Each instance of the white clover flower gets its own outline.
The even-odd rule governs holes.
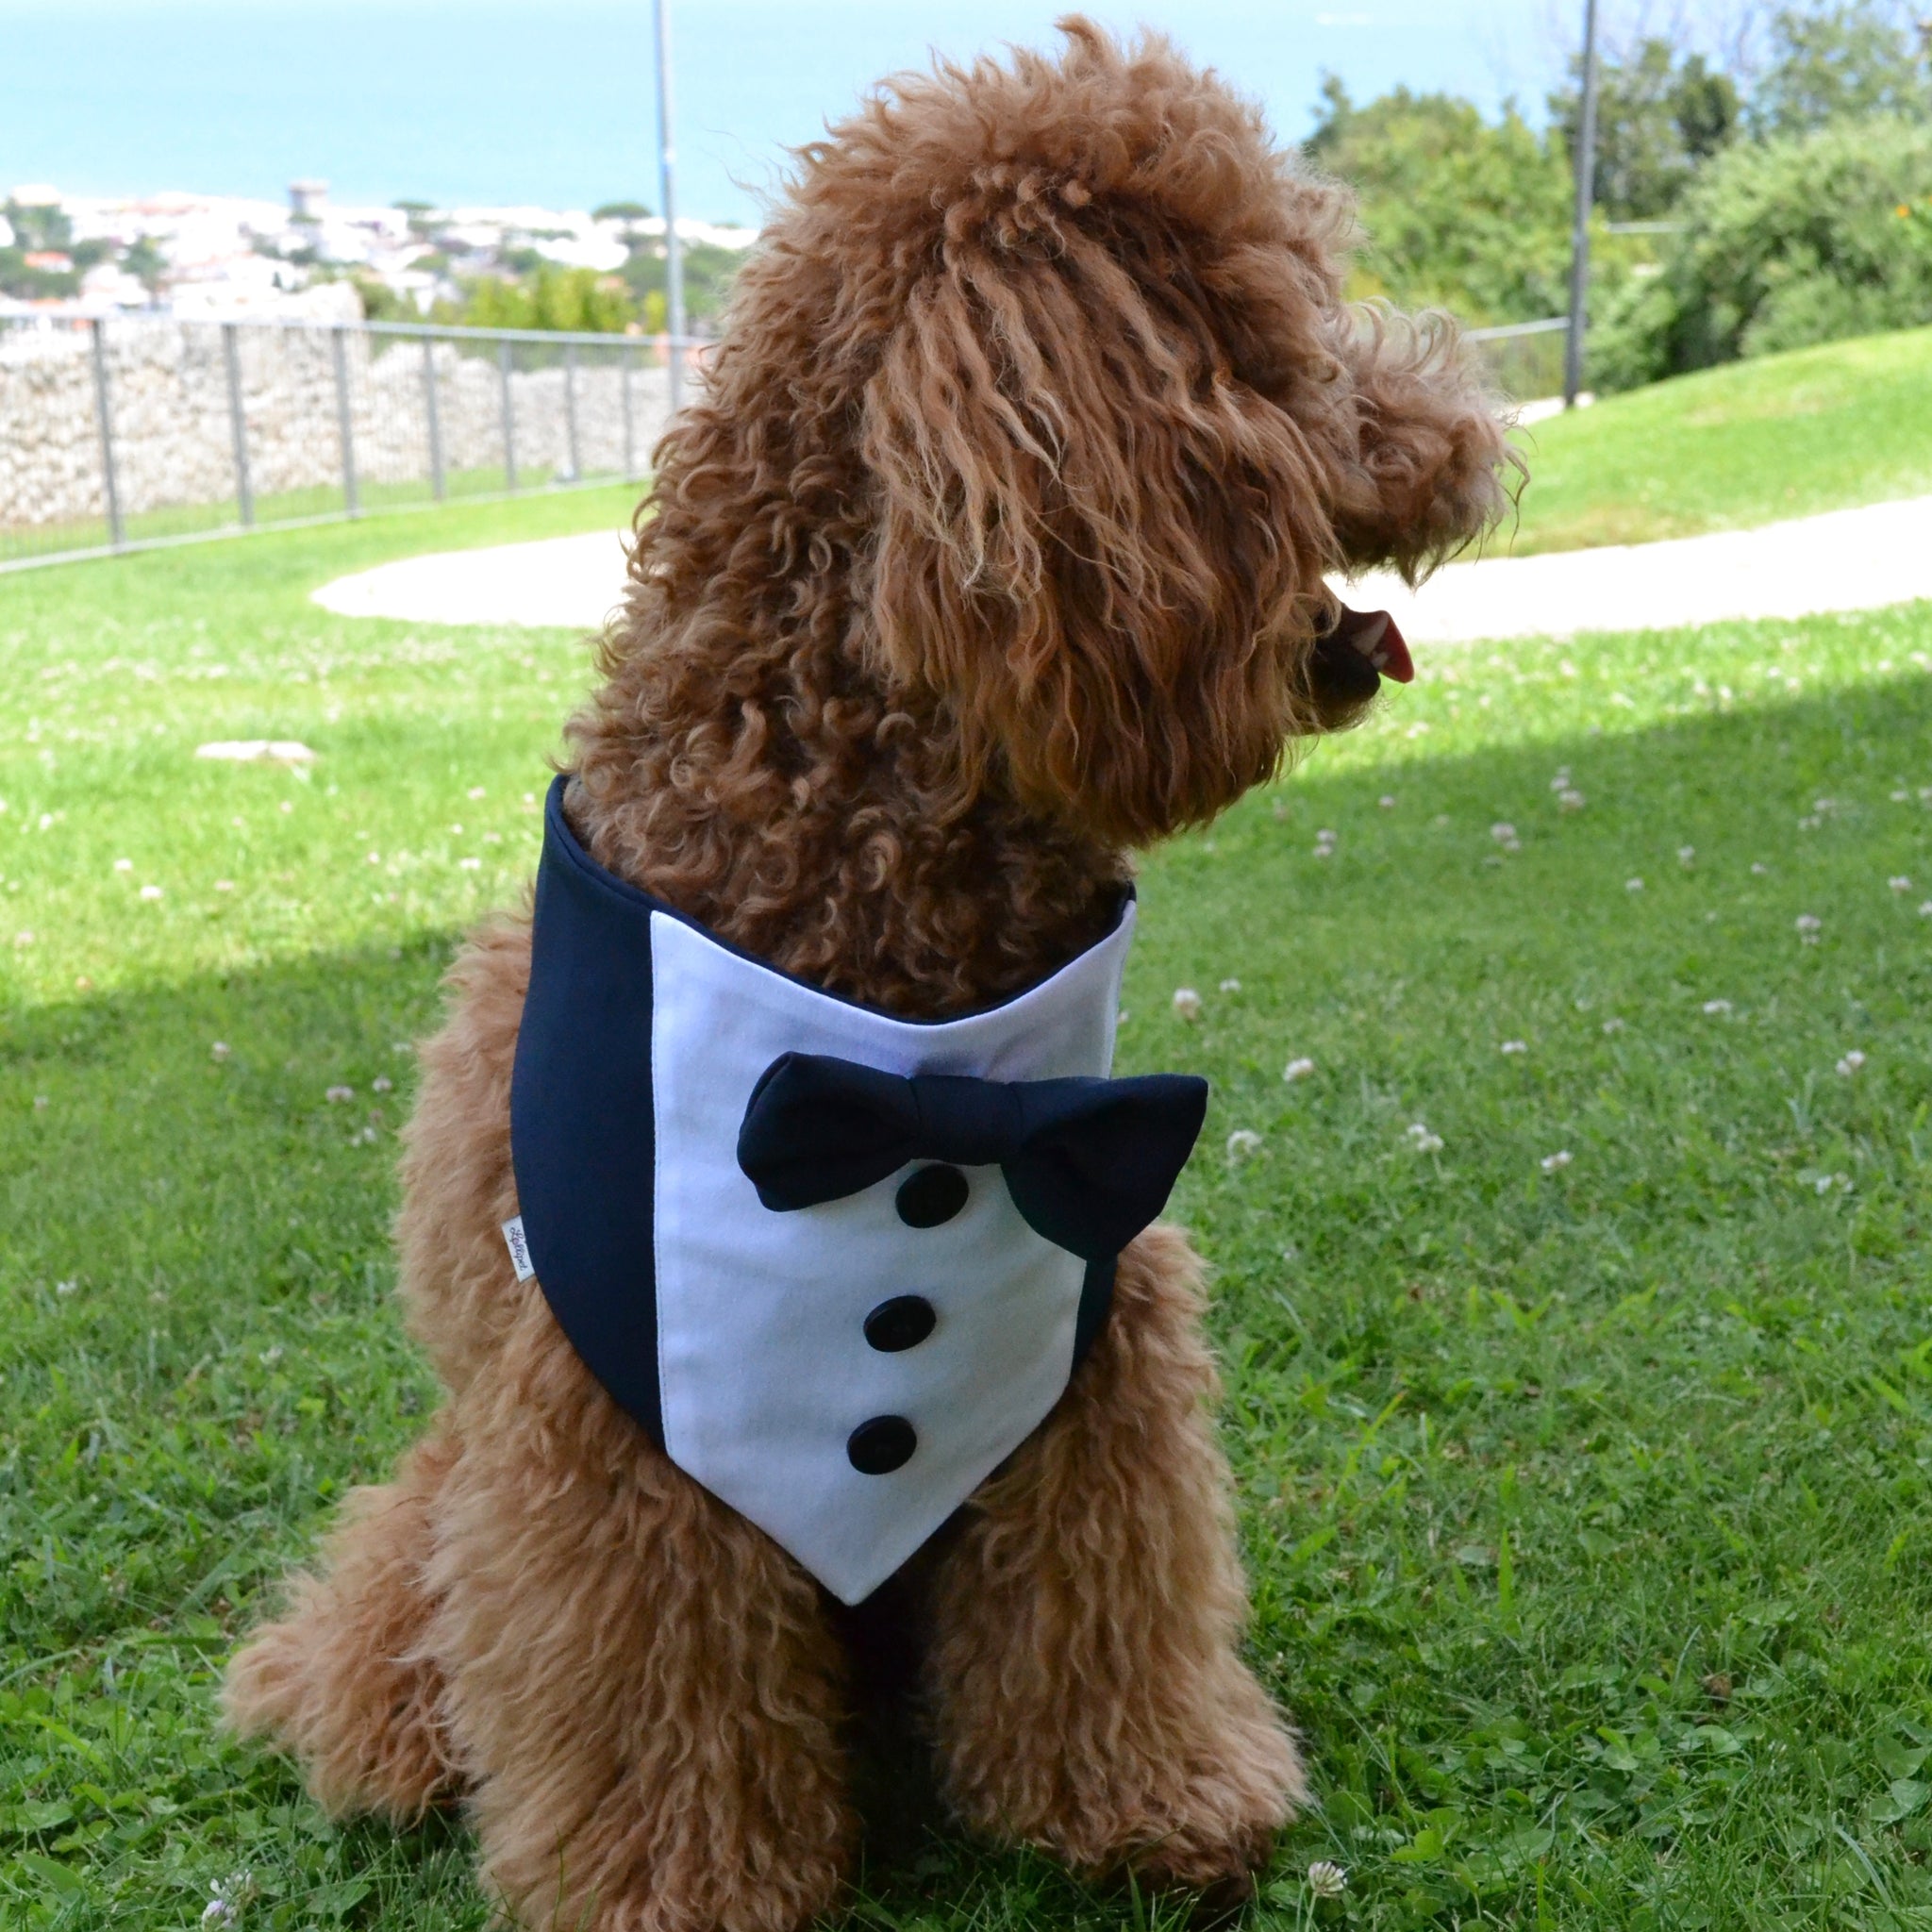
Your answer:
[[[1378,799],[1378,808],[1385,809],[1391,809],[1395,808],[1397,801],[1393,794],[1383,794]]]
[[[1241,990],[1241,981],[1237,977],[1223,978],[1219,985],[1219,991],[1224,993],[1239,993]]]
[[[1678,847],[1677,856],[1680,864],[1688,867],[1693,864],[1696,857],[1695,846],[1689,844]]]
[[[1544,1173],[1554,1173],[1571,1164],[1574,1156],[1566,1149],[1557,1151],[1541,1159],[1540,1166]]]
[[[1558,794],[1557,801],[1559,809],[1571,812],[1578,811],[1584,808],[1587,803],[1585,795],[1574,788],[1565,790]]]
[[[1892,791],[1889,795],[1891,802],[1904,804],[1911,802],[1912,794],[1908,788],[1900,788]]]
[[[1644,880],[1640,876],[1633,876],[1625,881],[1625,891],[1632,893],[1643,891],[1644,888]]]
[[[1922,903],[1918,909],[1921,917],[1932,918],[1932,899]]]
[[[372,1090],[378,1093],[386,1093],[392,1091],[393,1083],[391,1079],[385,1074],[379,1074],[372,1081]]]
[[[44,1094],[36,1094],[33,1099],[33,1107],[36,1111],[45,1111],[51,1104],[49,1096]]]
[[[293,807],[291,800],[285,799],[279,802],[279,810],[285,814],[292,814]]]
[[[1797,822],[1798,828],[1802,830],[1818,829],[1822,824],[1822,819],[1815,815],[1801,816]]]
[[[1496,822],[1490,828],[1490,835],[1494,841],[1507,848],[1518,841],[1518,834],[1514,825],[1507,822]]]
[[[229,892],[235,890],[233,881],[224,878],[219,878],[213,882],[213,890],[218,892]]]
[[[65,1298],[76,1292],[79,1285],[77,1279],[71,1278],[58,1281],[55,1284],[57,1295]]]
[[[1430,1130],[1425,1124],[1417,1121],[1407,1131],[1415,1152],[1426,1154],[1441,1151],[1444,1144],[1441,1137]]]
[[[1194,990],[1187,986],[1176,990],[1173,997],[1173,1008],[1175,1015],[1185,1022],[1193,1022],[1199,1018],[1203,1009],[1202,996]]]
[[[1612,1017],[1603,1022],[1602,1030],[1606,1035],[1612,1034],[1624,1030],[1626,1023],[1620,1017]]]
[[[344,1084],[331,1085],[325,1091],[325,1100],[331,1104],[342,1104],[352,1101],[355,1096],[353,1088]]]
[[[242,1905],[255,1892],[252,1873],[243,1869],[224,1879],[210,1882],[210,1901],[204,1909],[201,1923],[205,1925],[224,1926],[236,1924]]]
[[[281,1359],[283,1353],[282,1345],[275,1344],[260,1353],[258,1360],[264,1366],[273,1366]]]
[[[479,870],[481,865],[481,858],[475,857],[464,857],[458,860],[459,869],[470,871]]]
[[[163,890],[159,885],[146,884],[140,888],[139,896],[142,901],[152,902],[160,900],[163,896]]]
[[[1799,915],[1794,922],[1795,928],[1803,944],[1817,944],[1822,926],[1822,921],[1818,916],[1807,913]]]
[[[227,1042],[216,1040],[211,1046],[211,1058],[217,1061],[222,1061],[230,1058],[231,1048]]]
[[[1529,1049],[1526,1041],[1520,1040],[1509,1040],[1501,1043],[1500,1051],[1505,1056],[1526,1055]]]
[[[1836,1063],[1836,1071],[1842,1077],[1851,1077],[1857,1074],[1866,1063],[1867,1057],[1861,1050],[1851,1049]]]
[[[1813,811],[1822,815],[1829,814],[1837,810],[1837,804],[1834,799],[1827,797],[1819,797],[1813,801]]]
[[[1913,888],[1911,879],[1907,876],[1901,874],[1890,877],[1888,881],[1889,887],[1891,891],[1898,894],[1908,893]]]
[[[1760,861],[1754,861],[1749,868],[1751,874],[1757,876],[1764,876],[1769,874],[1769,867]]]
[[[1307,1874],[1307,1883],[1311,1893],[1318,1899],[1332,1899],[1341,1897],[1346,1890],[1348,1874],[1340,1864],[1325,1860],[1316,1860],[1308,1866]]]
[[[1552,792],[1560,793],[1572,785],[1572,774],[1569,767],[1565,766],[1558,769],[1550,781],[1549,788]]]
[[[1732,1002],[1724,998],[1713,998],[1703,1003],[1702,1011],[1707,1016],[1719,1016],[1729,1014],[1733,1009]]]
[[[483,799],[486,795],[486,789],[481,786],[474,786],[469,789],[467,794],[468,798],[474,801]]]
[[[1283,1074],[1284,1081],[1291,1083],[1312,1075],[1316,1071],[1316,1063],[1311,1058],[1296,1057],[1288,1062]]]
[[[1257,1132],[1248,1129],[1237,1129],[1229,1134],[1226,1144],[1226,1154],[1230,1161],[1245,1158],[1257,1153],[1262,1145],[1262,1136]]]
[[[131,872],[133,868],[133,863],[131,859],[125,858],[116,858],[113,864],[113,870],[120,874]]]
[[[36,935],[30,930],[24,930],[16,933],[13,942],[15,946],[24,948],[33,945],[36,941]]]
[[[372,850],[366,854],[366,862],[374,867],[381,864],[381,856],[379,852]]]

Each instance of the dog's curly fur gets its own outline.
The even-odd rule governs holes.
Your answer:
[[[1065,52],[898,79],[802,156],[798,180],[743,273],[701,398],[668,432],[637,531],[626,604],[601,643],[602,688],[574,724],[569,813],[595,858],[776,966],[902,1016],[943,1016],[1008,993],[1049,973],[1105,930],[1133,848],[1211,816],[1275,769],[1294,741],[1357,714],[1361,681],[1332,678],[1317,642],[1337,613],[1323,573],[1384,562],[1417,575],[1499,513],[1500,426],[1447,329],[1343,304],[1347,198],[1271,145],[1255,111],[1158,39],[1124,48],[1074,18]],[[323,1560],[231,1668],[230,1720],[297,1753],[323,1805],[407,1818],[457,1794],[471,1805],[488,1880],[524,1922],[620,1932],[788,1932],[834,1902],[857,1843],[844,1764],[848,1661],[822,1592],[791,1558],[653,1450],[579,1364],[533,1283],[515,1283],[497,1229],[515,1210],[507,1098],[530,948],[526,916],[486,925],[454,969],[451,1019],[427,1048],[403,1169],[403,1296],[449,1400],[391,1484],[352,1500]],[[1224,1464],[1211,1436],[1198,1266],[1177,1232],[1153,1228],[1122,1257],[1113,1317],[1058,1407],[911,1570],[924,1713],[945,1797],[971,1827],[1051,1849],[1083,1871],[1241,1889],[1303,1789],[1292,1740],[1237,1654],[1244,1610]]]

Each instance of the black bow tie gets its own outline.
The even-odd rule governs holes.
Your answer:
[[[1018,1212],[1043,1238],[1089,1261],[1111,1258],[1159,1214],[1201,1129],[1208,1092],[1205,1079],[1181,1075],[1001,1082],[956,1075],[900,1076],[841,1058],[789,1051],[771,1063],[752,1092],[738,1139],[738,1161],[770,1210],[800,1209],[859,1192],[916,1159],[1000,1167]]]

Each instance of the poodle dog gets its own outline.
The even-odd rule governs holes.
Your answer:
[[[1505,506],[1503,425],[1448,328],[1344,303],[1348,198],[1272,143],[1254,107],[1154,37],[1125,46],[1071,17],[1064,50],[896,78],[812,146],[741,277],[700,396],[664,436],[593,697],[572,723],[551,833],[618,900],[669,909],[718,958],[902,1031],[1008,1009],[1121,931],[1133,850],[1211,817],[1278,770],[1296,740],[1350,724],[1408,656],[1387,620],[1346,612],[1324,576],[1383,564],[1416,577],[1492,524]],[[401,1295],[448,1398],[390,1482],[351,1497],[314,1570],[234,1659],[225,1698],[231,1724],[292,1751],[324,1807],[407,1819],[460,1798],[475,1824],[485,1881],[522,1924],[611,1932],[790,1932],[834,1905],[856,1859],[849,1600],[662,1448],[558,1323],[541,1249],[511,1265],[524,1165],[511,1104],[534,961],[528,912],[486,924],[453,968],[449,1019],[427,1045],[403,1165]],[[1049,1406],[877,1593],[914,1660],[917,1716],[944,1802],[969,1830],[1045,1849],[1080,1872],[1243,1895],[1304,1790],[1294,1740],[1239,1654],[1245,1612],[1197,1261],[1178,1230],[1148,1225],[1116,1257],[1109,1310]]]

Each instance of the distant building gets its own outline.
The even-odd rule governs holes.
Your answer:
[[[291,216],[299,222],[322,221],[327,209],[329,184],[325,178],[303,178],[290,183],[288,191]]]

